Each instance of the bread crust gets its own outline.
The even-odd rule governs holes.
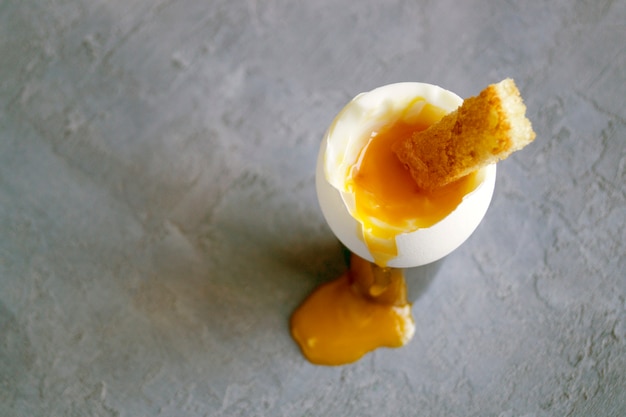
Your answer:
[[[394,144],[393,150],[401,161],[407,166],[418,186],[425,190],[431,190],[441,187],[483,167],[503,159],[533,141],[536,135],[529,120],[525,116],[526,108],[513,79],[506,79],[498,83],[490,85],[477,96],[466,99],[458,109],[445,116],[437,123],[422,131],[413,133],[411,137],[402,139]]]

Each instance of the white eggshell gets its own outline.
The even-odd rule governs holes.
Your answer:
[[[399,112],[417,97],[424,97],[426,101],[447,111],[454,111],[463,101],[458,96],[437,86],[421,83],[398,83],[385,86],[357,96],[337,115],[321,144],[316,171],[316,188],[319,203],[327,223],[335,235],[350,251],[367,260],[374,261],[374,257],[364,242],[360,223],[351,215],[348,206],[352,205],[353,199],[344,186],[348,170],[355,163],[373,128],[397,120]],[[496,164],[484,168],[484,180],[475,190],[468,194],[454,211],[435,225],[408,233],[401,233],[396,238],[398,255],[388,262],[387,266],[402,268],[416,267],[433,262],[447,255],[463,243],[473,232],[482,220],[489,206],[495,186]]]

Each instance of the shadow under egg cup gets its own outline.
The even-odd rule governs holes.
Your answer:
[[[378,106],[388,113],[392,107],[401,108],[403,103],[414,103],[416,97],[423,98],[429,103],[450,112],[462,104],[462,99],[453,93],[433,85],[421,83],[398,83],[381,87],[355,97],[337,116],[323,139],[318,156],[316,172],[316,188],[318,200],[325,219],[332,231],[345,247],[357,255],[371,262],[376,258],[370,251],[364,240],[361,223],[351,214],[349,193],[337,185],[338,172],[328,172],[336,168],[345,176],[347,166],[353,166],[366,141],[358,140],[359,136],[367,135],[373,124],[370,120],[379,111]],[[411,268],[406,277],[409,282],[409,298],[413,300],[425,289],[439,269],[444,257],[456,249],[471,236],[482,220],[490,204],[495,185],[496,165],[492,164],[481,170],[482,180],[476,188],[465,196],[459,205],[443,219],[430,227],[396,235],[397,255],[383,266],[398,268]]]

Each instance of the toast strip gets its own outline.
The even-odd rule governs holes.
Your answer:
[[[458,109],[445,116],[437,123],[425,130],[413,133],[411,137],[400,140],[392,147],[401,162],[408,167],[414,180],[421,189],[432,190],[447,184],[485,166],[503,159],[533,141],[536,136],[529,120],[525,117],[526,107],[513,80],[506,79],[498,83],[490,85],[477,96],[466,99]]]

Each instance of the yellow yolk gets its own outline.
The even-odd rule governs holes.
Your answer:
[[[411,313],[411,307],[406,298],[406,288],[402,270],[391,268],[381,268],[352,254],[350,270],[339,278],[317,288],[294,313],[291,320],[291,332],[306,358],[313,363],[324,365],[340,365],[354,362],[368,352],[380,347],[400,347],[410,340],[414,332],[414,325]]]
[[[353,168],[348,183],[355,196],[355,211],[353,215],[362,225],[363,237],[377,264],[383,265],[397,255],[395,238],[398,234],[412,232],[420,228],[430,227],[450,214],[461,202],[464,196],[475,189],[480,182],[475,173],[431,192],[420,190],[408,171],[393,152],[391,148],[396,141],[411,136],[412,132],[423,130],[443,117],[445,111],[427,103],[417,121],[410,124],[402,120],[372,133],[370,141],[361,152],[359,159]]]

